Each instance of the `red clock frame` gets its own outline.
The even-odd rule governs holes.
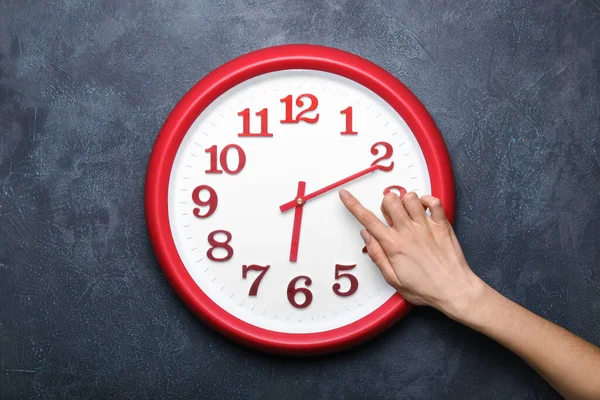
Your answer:
[[[206,107],[231,88],[251,78],[270,72],[292,69],[318,70],[344,76],[370,89],[386,101],[405,121],[415,136],[424,155],[429,172],[432,194],[441,200],[449,220],[453,220],[455,209],[455,193],[451,163],[446,146],[434,121],[426,109],[411,91],[387,71],[369,61],[358,56],[341,50],[315,45],[282,45],[252,52],[241,56],[217,68],[202,79],[182,98],[169,115],[158,136],[150,158],[147,172],[145,192],[145,209],[147,225],[152,245],[157,259],[170,283],[189,308],[210,326],[231,339],[251,347],[272,353],[296,355],[311,355],[335,352],[352,346],[374,337],[405,316],[412,306],[399,295],[395,294],[377,309],[368,315],[346,326],[322,332],[296,334],[271,331],[247,323],[226,312],[208,297],[196,284],[187,271],[176,249],[171,230],[168,214],[168,188],[171,171],[175,157],[182,140],[193,123]]]

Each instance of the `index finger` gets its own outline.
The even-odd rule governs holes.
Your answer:
[[[353,196],[346,190],[342,189],[339,193],[340,198],[345,206],[350,212],[378,241],[385,240],[387,237],[388,229],[372,212],[367,209]]]

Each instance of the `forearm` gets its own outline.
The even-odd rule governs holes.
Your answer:
[[[349,192],[342,190],[339,195],[346,207],[366,229],[361,231],[369,255],[381,271],[386,282],[392,286],[408,301],[417,305],[430,305],[440,310],[452,318],[492,338],[520,356],[535,369],[563,396],[570,399],[600,399],[600,349],[548,321],[530,312],[502,296],[484,283],[471,271],[439,200],[432,196],[423,196],[420,200],[415,193],[408,193],[401,199],[393,193],[387,193],[380,208],[389,226],[384,225],[372,212],[366,209]],[[424,208],[429,208],[430,216],[425,214]]]
[[[560,394],[569,399],[600,399],[600,349],[560,327],[536,315],[501,295],[482,281],[472,295],[468,305],[451,317],[493,339],[520,356],[552,385]]]

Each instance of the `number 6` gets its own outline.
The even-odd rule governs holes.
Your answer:
[[[287,294],[288,300],[293,307],[298,308],[305,308],[312,303],[313,296],[311,292],[308,288],[296,288],[296,284],[300,279],[304,279],[306,286],[310,286],[312,284],[312,280],[307,276],[299,276],[291,280],[287,288]],[[305,297],[303,303],[296,303],[295,297],[298,292],[304,294]]]

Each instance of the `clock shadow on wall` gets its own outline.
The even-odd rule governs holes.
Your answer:
[[[398,80],[378,66],[358,56],[332,48],[310,45],[285,45],[252,52],[226,63],[205,77],[188,92],[171,112],[156,140],[147,171],[145,199],[147,224],[154,252],[169,282],[188,307],[212,328],[242,344],[275,354],[314,355],[336,352],[375,337],[407,314],[412,306],[388,286],[362,249],[357,233],[359,228],[334,194],[341,186],[350,189],[369,209],[377,208],[383,195],[393,190],[401,196],[408,191],[439,196],[451,221],[454,215],[454,184],[448,152],[433,119],[415,96]]]

